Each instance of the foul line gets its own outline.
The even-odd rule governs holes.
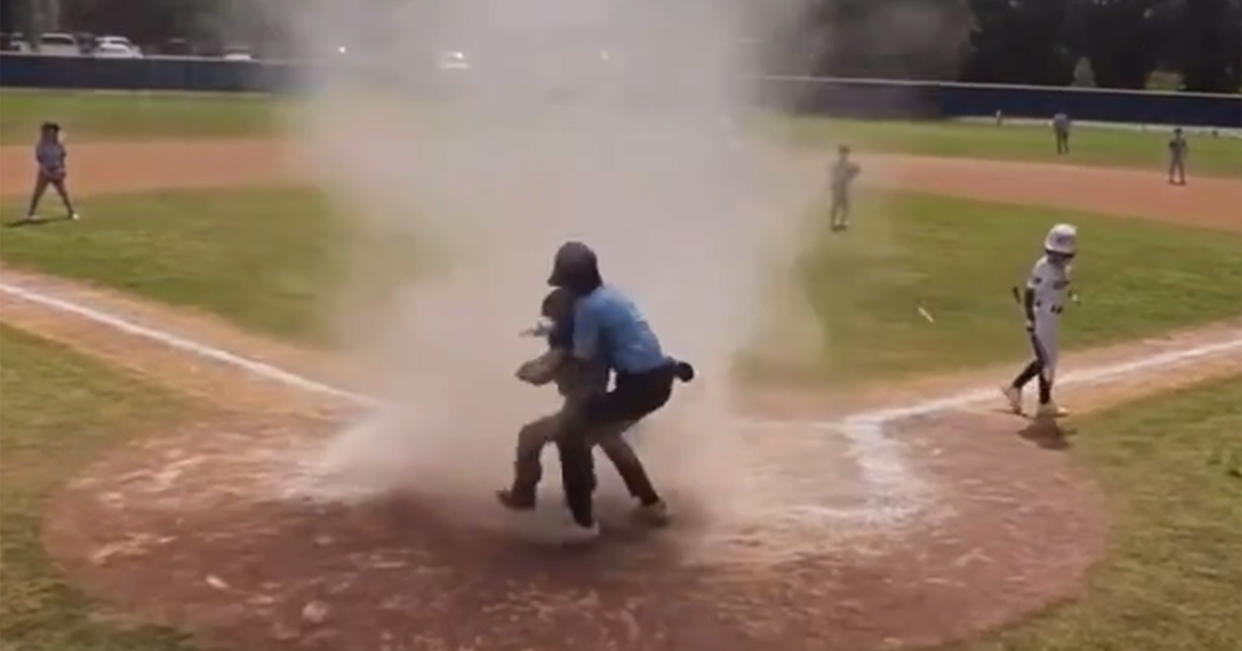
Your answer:
[[[74,315],[208,359],[239,368],[254,375],[307,391],[344,399],[368,406],[377,406],[383,403],[373,397],[329,385],[269,364],[151,327],[142,325],[110,313],[8,283],[0,282],[0,291],[24,300]],[[916,403],[905,407],[881,409],[853,414],[833,420],[801,420],[741,421],[746,426],[794,426],[838,429],[842,425],[881,425],[889,422],[958,408],[995,398],[995,388],[969,390],[945,397]],[[1177,364],[1242,348],[1242,329],[1228,340],[1155,355],[1142,359],[1085,369],[1068,373],[1058,380],[1058,386],[1096,384],[1133,373]]]
[[[116,329],[131,335],[142,337],[215,361],[240,368],[252,374],[310,392],[323,394],[370,406],[379,405],[379,401],[367,396],[328,385],[263,362],[255,360],[153,328],[141,325],[111,314],[75,303],[6,283],[0,283],[0,291],[27,301],[72,314]]]

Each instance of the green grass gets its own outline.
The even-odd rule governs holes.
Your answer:
[[[0,326],[0,445],[0,551],[0,648],[10,651],[166,651],[192,648],[184,636],[158,627],[110,623],[118,618],[104,616],[81,592],[65,583],[46,556],[41,541],[42,518],[49,495],[102,452],[133,439],[142,432],[159,433],[194,409],[175,396],[94,363],[51,344]]]
[[[774,130],[802,145],[824,148],[845,142],[863,151],[993,159],[1043,161],[1074,164],[1166,169],[1168,132],[1143,132],[1124,129],[1079,127],[1072,132],[1070,156],[1056,156],[1051,127],[1009,125],[999,128],[993,125],[956,122],[912,122],[845,120],[804,117],[783,119],[770,122]],[[1193,174],[1217,176],[1242,176],[1242,138],[1188,134],[1192,155],[1188,164]]]
[[[120,141],[167,138],[269,137],[280,132],[282,121],[299,107],[299,100],[262,95],[56,91],[0,91],[0,144],[30,144],[35,140],[38,125],[45,120],[58,120],[74,142],[96,140]],[[1072,137],[1073,154],[1064,158],[1055,156],[1050,128],[1029,126],[994,126],[953,122],[864,121],[807,117],[768,117],[760,123],[804,145],[826,149],[844,140],[865,151],[960,157],[1025,160],[1161,169],[1166,168],[1167,134],[1104,128],[1077,128]],[[1191,135],[1191,174],[1242,177],[1242,139]],[[433,120],[436,112],[421,104],[412,115]],[[370,97],[363,101],[409,103],[398,98]]]
[[[1066,312],[1062,342],[1071,349],[1135,338],[1242,314],[1242,236],[1040,207],[1022,207],[912,194],[876,192],[857,197],[855,227],[845,235],[828,234],[821,215],[801,262],[802,281],[824,326],[826,357],[806,369],[774,368],[760,360],[746,360],[746,367],[759,374],[807,374],[812,381],[848,382],[1019,360],[1028,354],[1021,322],[1009,294],[1010,285],[1022,282],[1039,253],[1043,235],[1052,223],[1065,220],[1079,225],[1083,251],[1075,267],[1075,283],[1085,302]],[[89,281],[165,302],[207,310],[258,332],[319,346],[332,343],[324,312],[345,282],[351,260],[369,265],[364,274],[370,290],[380,292],[425,270],[427,255],[409,236],[366,236],[313,190],[288,188],[220,191],[177,191],[95,198],[83,222],[0,229],[0,257],[8,264]],[[18,218],[20,205],[12,202],[0,213],[5,221]],[[921,304],[937,321],[929,325],[916,311]]]
[[[268,137],[278,131],[280,114],[293,104],[289,101],[262,95],[234,94],[125,93],[66,91],[16,91],[6,88],[0,95],[0,145],[31,144],[37,139],[39,123],[50,120],[60,122],[71,142],[89,141],[250,137]]]
[[[326,344],[331,337],[322,313],[347,278],[347,260],[354,258],[370,265],[368,278],[378,279],[376,265],[387,265],[381,272],[408,275],[419,259],[409,237],[366,238],[319,193],[303,188],[276,188],[197,191],[171,191],[92,198],[85,205],[89,216],[80,222],[57,222],[0,230],[0,258],[6,263],[96,283],[175,305],[196,307],[217,314],[255,331],[317,345]],[[0,220],[10,224],[22,214],[20,202],[9,202],[0,211]]]
[[[1041,252],[1043,236],[1051,225],[1064,220],[1079,226],[1081,252],[1074,266],[1074,285],[1082,296],[1083,305],[1067,307],[1062,328],[1062,347],[1076,349],[1152,335],[1175,328],[1242,314],[1242,236],[1056,209],[995,204],[927,195],[873,192],[856,198],[854,226],[847,234],[833,234],[826,229],[826,215],[815,215],[818,230],[802,259],[800,272],[810,301],[823,326],[826,354],[823,363],[800,371],[811,379],[838,383],[956,369],[1024,358],[1029,354],[1022,318],[1010,295],[1011,286],[1022,283]],[[750,373],[789,375],[794,369],[765,367],[762,359],[743,360]],[[922,305],[936,321],[927,323],[916,310]]]
[[[1117,508],[1107,555],[1091,572],[1083,598],[1051,609],[1024,624],[953,647],[956,651],[1157,651],[1237,651],[1242,640],[1242,441],[1242,378],[1233,378],[1120,408],[1081,420],[1070,453],[1090,466]]]

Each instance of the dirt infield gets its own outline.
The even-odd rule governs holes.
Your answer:
[[[1193,178],[1188,186],[1170,186],[1161,172],[1064,165],[902,155],[898,156],[865,156],[860,159],[870,172],[862,177],[865,185],[1003,202],[1033,204],[1242,231],[1242,179]],[[87,143],[71,147],[71,189],[78,194],[120,193],[171,188],[203,188],[287,183],[310,178],[304,157],[293,143],[261,140],[224,140],[207,142]],[[32,182],[31,152],[28,147],[0,147],[0,196],[13,197],[26,195]],[[812,156],[805,163],[825,170],[825,161]]]

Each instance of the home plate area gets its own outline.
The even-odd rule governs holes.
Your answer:
[[[838,423],[750,423],[738,425],[736,457],[747,461],[720,481],[719,501],[673,483],[666,490],[678,518],[668,528],[652,529],[630,522],[628,502],[601,457],[599,510],[605,533],[597,545],[574,549],[531,544],[522,537],[533,525],[495,508],[497,525],[481,526],[455,514],[479,509],[479,495],[456,504],[411,492],[340,501],[312,499],[288,488],[299,461],[339,427],[316,419],[279,418],[205,423],[123,449],[98,462],[57,496],[49,513],[46,536],[49,552],[86,590],[126,611],[188,629],[229,649],[646,649],[889,648],[948,639],[1000,623],[1070,593],[1102,546],[1104,527],[1094,486],[1059,453],[1016,435],[1013,418],[994,414],[946,413],[854,428]],[[559,490],[546,486],[535,522],[559,518]]]

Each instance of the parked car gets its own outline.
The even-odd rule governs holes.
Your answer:
[[[0,33],[0,51],[24,53],[30,52],[31,48],[29,44],[25,39],[23,33],[17,32],[15,33]]]
[[[93,56],[100,58],[136,58],[138,55],[130,48],[117,43],[103,43],[96,46],[93,52]]]
[[[255,58],[253,53],[248,46],[240,45],[232,45],[224,47],[223,59],[231,61],[253,61]]]
[[[127,37],[115,35],[105,35],[97,38],[95,42],[96,46],[96,54],[106,46],[119,46],[125,48],[129,52],[131,57],[136,57],[141,56],[141,52],[140,48],[132,43]],[[120,52],[113,47],[109,49],[113,52]]]
[[[59,56],[80,56],[82,53],[80,45],[76,37],[70,34],[50,32],[42,34],[37,43],[37,52],[42,55]]]
[[[437,64],[438,69],[442,71],[466,71],[470,69],[470,64],[463,52],[459,51],[443,51],[439,53]]]

